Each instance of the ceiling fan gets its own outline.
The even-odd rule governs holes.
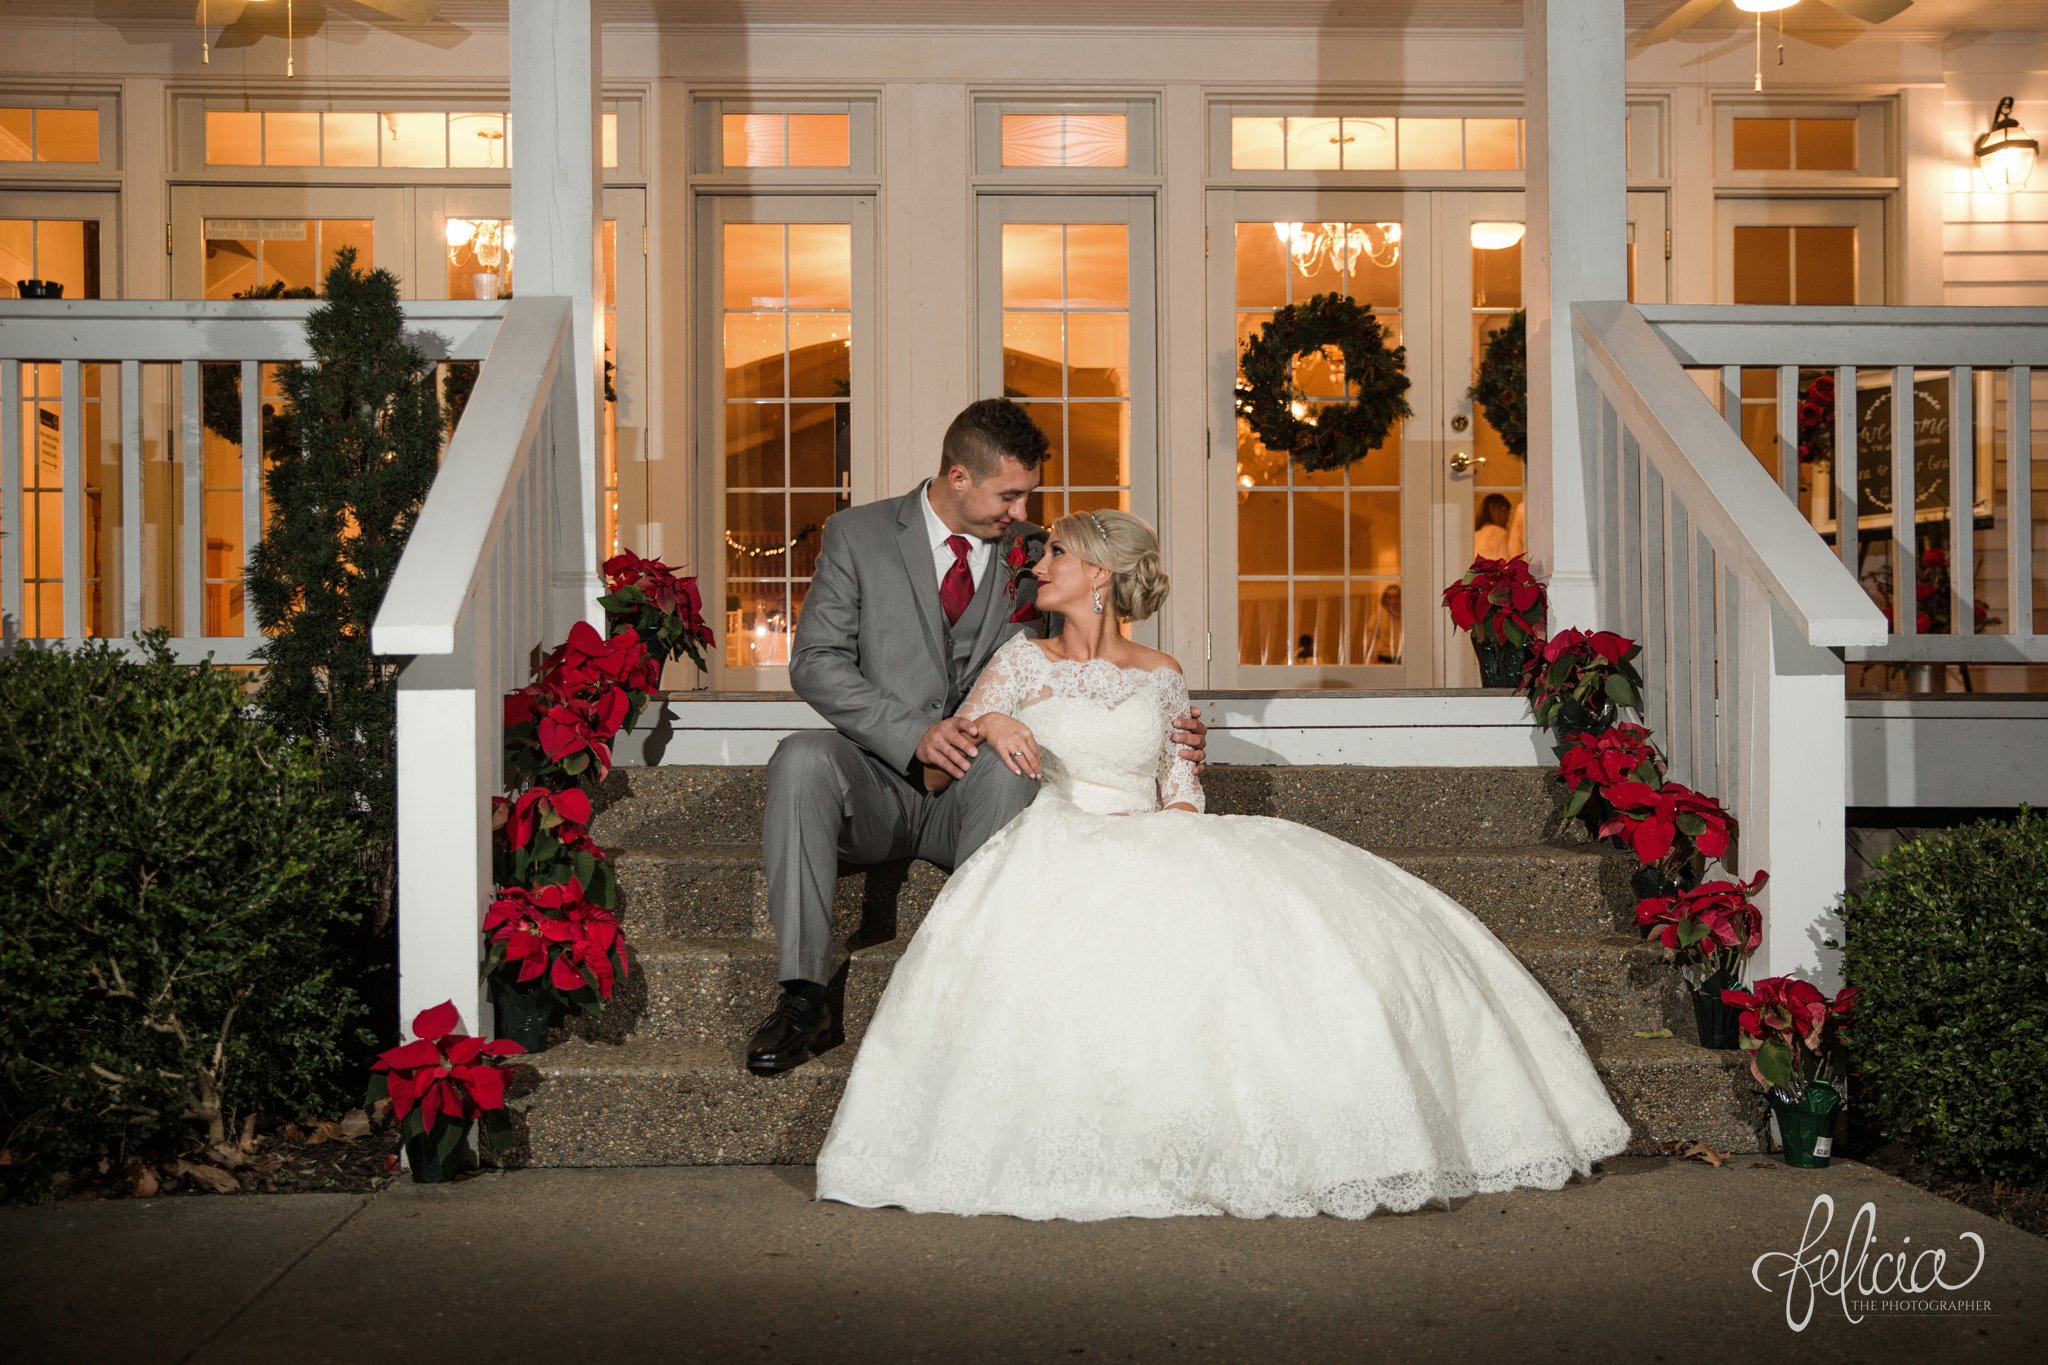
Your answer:
[[[217,25],[224,31],[241,20],[252,4],[264,4],[267,0],[198,0],[194,17],[202,31],[202,60],[210,63],[211,45],[207,36],[210,28]],[[356,4],[406,24],[423,25],[433,22],[438,12],[438,0],[352,0]],[[293,0],[284,0],[287,52],[286,75],[293,76]],[[316,18],[312,28],[317,28],[320,21]]]
[[[1800,0],[1731,0],[1737,9],[1756,15],[1757,51],[1755,90],[1762,91],[1762,26],[1764,13],[1777,13],[1781,36],[1785,31],[1822,46],[1837,47],[1855,37],[1829,16],[1804,7],[1794,11]],[[1632,50],[1638,52],[1669,40],[1706,18],[1723,4],[1725,0],[1688,0],[1635,41]],[[1912,0],[1814,0],[1821,7],[1869,25],[1881,24],[1910,8]],[[1778,59],[1784,60],[1781,44]]]

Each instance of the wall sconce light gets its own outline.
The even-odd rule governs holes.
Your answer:
[[[2038,144],[2012,116],[2013,98],[2007,95],[1997,106],[1991,128],[1976,140],[1974,149],[1980,175],[1989,190],[2007,193],[2016,192],[2025,186],[2030,176],[2039,149]]]

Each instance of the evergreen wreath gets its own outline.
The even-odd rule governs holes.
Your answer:
[[[1404,395],[1411,384],[1404,371],[1406,348],[1386,346],[1381,325],[1368,309],[1342,294],[1324,293],[1279,310],[1244,346],[1240,360],[1242,379],[1236,389],[1237,407],[1267,448],[1288,453],[1307,472],[1344,468],[1382,446],[1396,422],[1414,415]],[[1294,360],[1334,346],[1342,356],[1347,386],[1356,385],[1359,395],[1350,401],[1326,403],[1304,417],[1296,417],[1292,405],[1302,400],[1291,379]]]
[[[1518,309],[1504,326],[1489,337],[1484,346],[1475,382],[1468,390],[1468,397],[1476,402],[1510,454],[1524,461],[1527,457],[1527,370],[1525,312]]]

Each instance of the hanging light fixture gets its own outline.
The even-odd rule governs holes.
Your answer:
[[[1313,274],[1326,259],[1343,273],[1351,273],[1362,258],[1381,268],[1390,268],[1399,261],[1402,232],[1400,223],[1326,223],[1311,225],[1295,222],[1276,222],[1272,226],[1295,266],[1304,275]]]
[[[2013,193],[2024,187],[2029,180],[2039,149],[2038,144],[2012,116],[2013,98],[2007,95],[1997,106],[1991,128],[1976,140],[1974,149],[1980,175],[1988,188],[1996,192]]]
[[[451,267],[459,265],[465,248],[469,250],[479,266],[488,271],[496,272],[516,245],[516,237],[511,222],[501,219],[472,219],[452,217],[446,221],[445,238]]]
[[[1500,250],[1514,246],[1523,240],[1526,228],[1522,222],[1474,222],[1470,229],[1470,240],[1473,248],[1479,250]]]
[[[1756,14],[1756,54],[1754,88],[1755,92],[1761,92],[1763,88],[1761,55],[1762,33],[1762,16],[1766,13],[1781,12],[1791,7],[1798,0],[1732,0],[1737,9]],[[1779,51],[1779,62],[1783,62],[1782,33],[1782,22],[1781,18],[1781,41]]]

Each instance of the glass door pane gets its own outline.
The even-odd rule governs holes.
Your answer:
[[[790,648],[821,543],[824,521],[852,500],[863,402],[858,377],[869,280],[866,200],[773,201],[719,200],[707,205],[713,326],[710,409],[716,458],[716,541],[722,548],[718,590],[723,596],[722,669],[725,685],[785,687]]]

